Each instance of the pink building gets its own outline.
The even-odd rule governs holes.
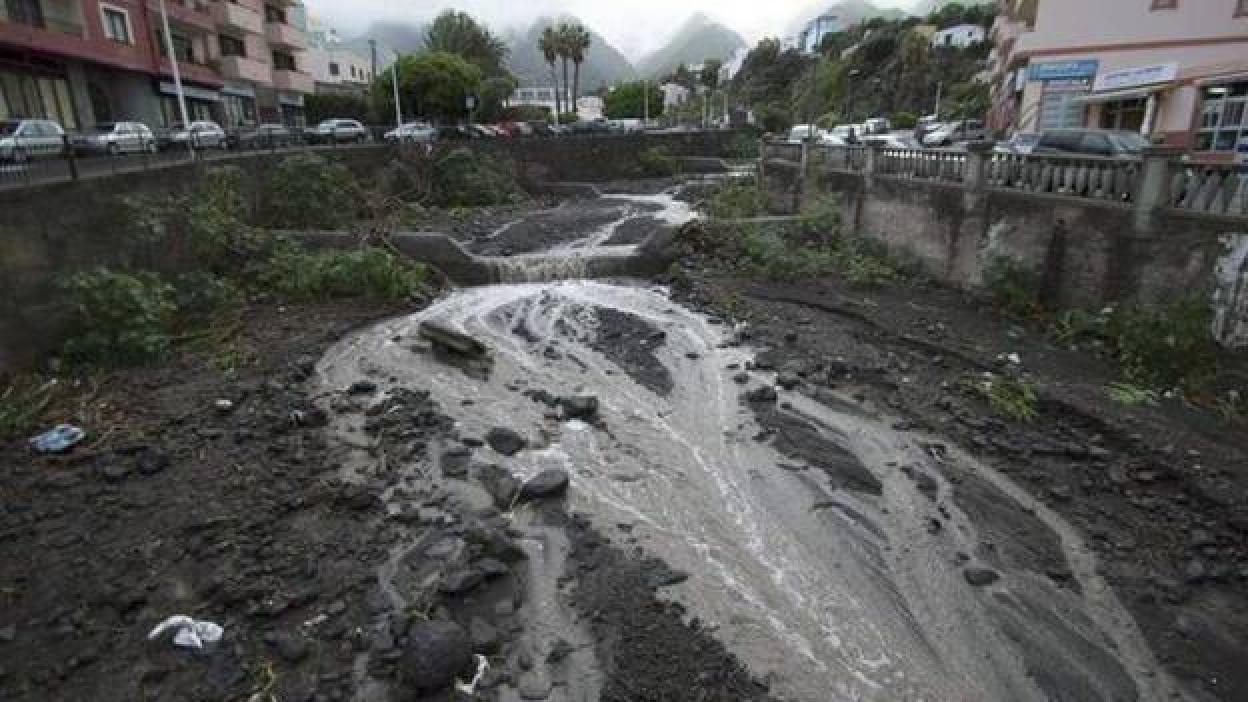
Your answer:
[[[1030,131],[1061,127],[1101,127],[1136,130],[1160,142],[1189,149],[1206,161],[1234,160],[1237,148],[1248,148],[1248,0],[999,0],[1000,14],[993,28],[991,66],[994,106],[988,118],[991,127],[1009,131]]]

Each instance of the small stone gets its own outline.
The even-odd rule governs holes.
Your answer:
[[[513,430],[505,428],[494,428],[487,433],[485,440],[493,450],[506,456],[513,456],[528,446],[527,440],[518,433]]]
[[[747,393],[746,398],[747,402],[761,404],[774,403],[778,401],[778,394],[775,388],[771,386],[762,386]]]
[[[733,376],[733,381],[740,385],[745,385],[749,383],[750,379],[750,375],[745,372],[739,372]]]
[[[520,489],[520,499],[529,500],[560,496],[566,493],[570,480],[568,473],[561,469],[551,469],[542,472],[525,482]]]
[[[450,686],[457,676],[472,669],[473,663],[471,639],[466,631],[457,623],[449,621],[419,621],[411,624],[407,634],[408,642],[399,661],[399,676],[404,683],[418,692],[430,692],[442,690]]]
[[[490,655],[497,653],[500,647],[500,637],[497,629],[480,617],[475,617],[470,621],[469,631],[474,651],[481,654]]]
[[[790,391],[797,387],[801,382],[799,378],[794,375],[786,374],[780,374],[777,378],[777,383],[783,390]]]
[[[145,449],[137,454],[135,460],[135,465],[136,469],[140,474],[148,476],[162,472],[170,466],[171,462],[170,457],[166,453],[153,449]]]
[[[996,571],[985,568],[972,567],[964,569],[963,574],[966,582],[972,586],[979,587],[990,585],[998,581],[1000,577]]]
[[[592,421],[597,417],[599,410],[599,401],[597,397],[591,396],[575,396],[571,397],[560,397],[559,402],[565,419],[579,419],[585,421]]]
[[[441,592],[450,595],[461,595],[474,589],[484,581],[484,576],[482,572],[474,568],[467,568],[450,573],[446,576],[439,588]]]
[[[550,695],[553,688],[550,679],[536,670],[530,670],[521,675],[518,686],[520,697],[525,700],[546,700]]]

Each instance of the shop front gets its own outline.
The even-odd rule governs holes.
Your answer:
[[[1032,63],[1028,67],[1026,76],[1034,117],[1027,126],[1034,131],[1046,129],[1081,127],[1085,125],[1086,109],[1082,99],[1091,92],[1099,67],[1098,60],[1072,60],[1064,61]]]
[[[1139,66],[1102,72],[1097,76],[1091,92],[1078,98],[1079,102],[1087,106],[1089,110],[1089,126],[1134,131],[1146,136],[1154,135],[1158,115],[1166,92],[1172,89],[1180,68],[1176,62],[1153,65]]]
[[[222,102],[222,126],[228,129],[257,125],[257,104],[255,88],[251,84],[227,81],[221,90]]]
[[[67,66],[58,62],[29,59],[8,61],[0,54],[0,119],[25,117],[54,120],[67,129],[77,129],[81,121],[75,107]]]
[[[219,90],[183,83],[182,90],[185,99],[188,118],[191,121],[220,121],[221,102],[222,98]],[[157,90],[160,102],[163,126],[167,127],[182,121],[178,99],[177,86],[171,81],[157,81]]]
[[[1209,79],[1199,83],[1200,97],[1199,120],[1195,136],[1194,151],[1213,160],[1237,161],[1242,163],[1248,161],[1248,73],[1216,79]]]

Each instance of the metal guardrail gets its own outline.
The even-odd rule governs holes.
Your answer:
[[[1176,209],[1194,212],[1242,217],[1248,217],[1248,173],[1232,164],[1218,165],[1203,165],[1183,163],[1175,163],[1170,166],[1170,176],[1168,186],[1168,204]]]

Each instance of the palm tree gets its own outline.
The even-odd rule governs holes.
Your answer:
[[[573,49],[574,42],[572,26],[566,22],[561,22],[556,29],[558,54],[562,64],[562,85],[565,92],[569,84],[569,69],[568,65]],[[575,111],[575,96],[565,95],[565,111]],[[566,104],[571,101],[571,105]]]
[[[556,70],[556,62],[560,54],[560,38],[554,27],[547,26],[543,31],[538,42],[538,47],[550,69],[555,95],[555,108],[556,114],[560,114],[562,105],[558,77]]]
[[[581,67],[587,58],[587,54],[592,42],[592,38],[588,30],[582,25],[578,23],[572,27],[570,46],[570,57],[574,64],[574,76],[572,86],[573,112],[577,112],[577,105],[576,100],[579,95],[579,83]]]

